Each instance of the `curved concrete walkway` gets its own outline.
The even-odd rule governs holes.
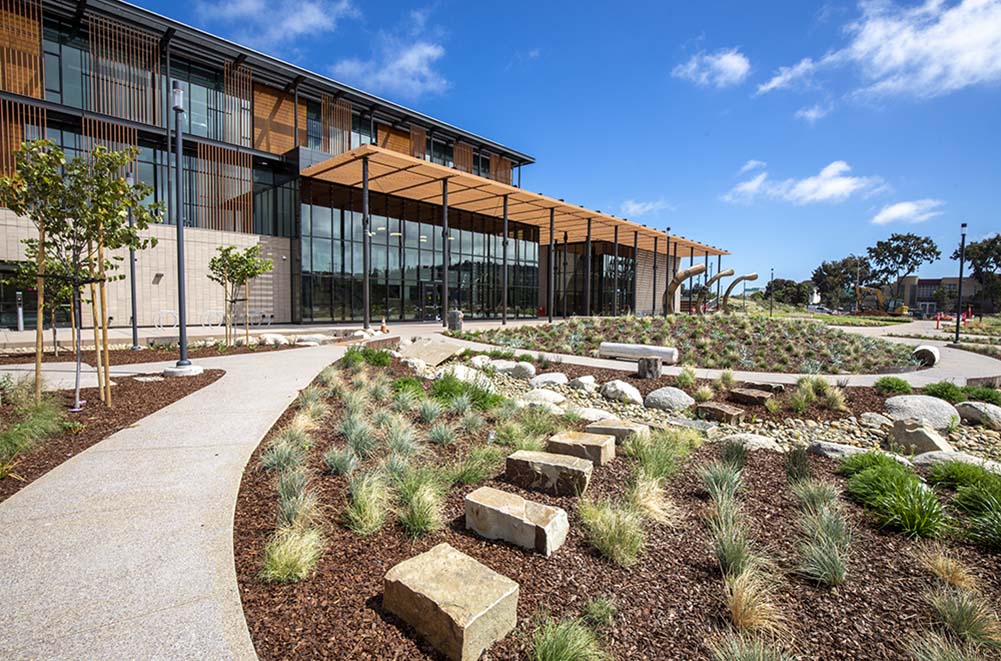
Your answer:
[[[233,515],[243,469],[255,447],[296,395],[326,365],[343,355],[344,347],[326,346],[285,352],[240,355],[197,361],[202,367],[226,369],[226,374],[214,383],[98,443],[43,476],[0,504],[0,555],[5,565],[0,573],[0,659],[152,659],[156,658],[253,659],[257,657],[246,626],[238,591],[233,556]],[[156,371],[169,363],[115,367],[118,374]]]

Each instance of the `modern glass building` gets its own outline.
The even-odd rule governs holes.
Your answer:
[[[658,299],[681,260],[722,255],[722,250],[520,188],[523,168],[535,162],[531,156],[471,132],[145,10],[114,0],[9,0],[0,9],[0,173],[13,172],[13,154],[22,141],[46,137],[71,156],[84,156],[96,145],[139,148],[134,176],[152,187],[151,199],[165,203],[164,225],[151,229],[159,244],[138,256],[139,324],[151,325],[176,314],[174,222],[186,223],[187,318],[194,324],[213,319],[223,307],[221,289],[207,279],[208,261],[220,245],[260,245],[276,270],[254,282],[245,312],[258,322],[354,322],[367,320],[441,320],[444,307],[461,309],[471,319],[659,310]],[[34,231],[29,222],[0,209],[0,272],[10,272],[24,256],[22,241]],[[184,91],[182,171],[174,168],[175,113],[171,111],[169,89],[176,80]],[[130,324],[127,281],[112,283],[109,303],[114,325]],[[4,286],[0,302],[3,324],[9,325],[16,291]],[[28,318],[33,318],[33,291],[22,292]],[[180,180],[184,196],[182,208],[176,208],[174,191]]]

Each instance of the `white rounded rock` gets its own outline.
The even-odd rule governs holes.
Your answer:
[[[570,388],[587,392],[594,392],[599,388],[595,377],[591,375],[585,375],[572,379],[568,384]]]
[[[530,379],[529,384],[534,388],[559,385],[565,385],[569,382],[567,377],[564,373],[558,372],[552,372],[540,374]]]
[[[646,397],[643,402],[645,407],[673,412],[681,412],[687,410],[695,404],[695,400],[684,391],[675,387],[668,386],[651,391]]]
[[[600,394],[607,399],[627,403],[639,405],[643,405],[643,398],[638,389],[634,386],[626,382],[619,380],[613,380],[601,385]]]
[[[521,399],[527,402],[545,402],[559,405],[566,401],[566,397],[556,391],[544,389],[534,389],[522,395]]]
[[[783,449],[776,440],[770,437],[751,433],[739,433],[726,436],[720,439],[720,443],[729,442],[738,443],[742,445],[749,451],[767,450],[778,452],[783,452]]]
[[[968,401],[957,404],[955,408],[964,422],[982,425],[987,428],[997,431],[1001,431],[1001,407],[990,403],[977,401]]]
[[[947,429],[961,419],[959,413],[953,405],[941,399],[925,395],[899,395],[887,399],[885,403],[887,414],[893,421],[915,419],[936,429]]]

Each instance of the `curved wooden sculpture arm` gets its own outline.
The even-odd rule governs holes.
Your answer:
[[[679,271],[671,281],[664,295],[664,305],[669,313],[674,313],[674,294],[684,281],[692,277],[703,273],[706,269],[706,265],[704,263],[694,265],[686,269]]]
[[[699,295],[697,311],[698,314],[702,314],[708,297],[709,292],[711,292],[713,285],[719,280],[724,277],[728,277],[734,275],[734,269],[725,269],[709,279],[705,286]]]
[[[740,276],[730,283],[723,297],[722,304],[722,309],[726,312],[730,312],[729,303],[729,299],[732,292],[736,285],[745,281],[753,281],[758,279],[758,273],[751,273]]]

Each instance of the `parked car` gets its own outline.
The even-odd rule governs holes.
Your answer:
[[[807,310],[815,313],[824,314],[836,314],[833,310],[823,305],[807,305]]]

